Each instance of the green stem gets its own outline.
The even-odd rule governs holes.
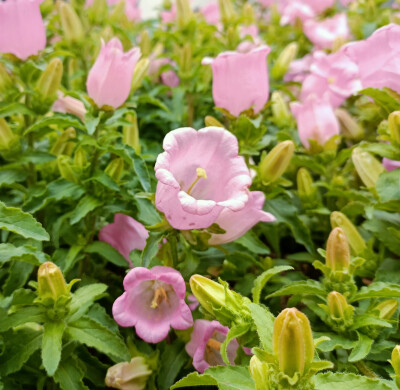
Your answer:
[[[194,104],[194,100],[193,95],[189,92],[187,92],[186,99],[187,97],[188,110],[187,123],[188,127],[193,127],[195,110]]]
[[[378,378],[378,375],[374,372],[368,367],[366,365],[363,361],[358,361],[360,362],[356,362],[355,364],[358,370],[364,375],[371,378]]]

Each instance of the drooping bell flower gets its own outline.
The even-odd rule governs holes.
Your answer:
[[[306,148],[310,147],[310,139],[316,141],[319,145],[323,145],[333,136],[339,134],[340,126],[336,117],[333,109],[327,99],[319,99],[315,96],[311,94],[303,103],[295,102],[291,103],[290,107],[293,114],[296,118],[299,135],[301,142]]]
[[[390,24],[375,31],[370,37],[365,40],[350,43],[343,47],[345,54],[354,62],[358,65],[361,83],[363,88],[373,87],[378,88],[388,87],[400,93],[400,26],[395,24]]]
[[[345,13],[341,13],[329,18],[327,18],[321,21],[311,19],[304,22],[303,30],[308,39],[314,44],[317,49],[332,49],[335,42],[339,41],[345,42],[350,37],[350,33],[347,20],[347,17]]]
[[[243,235],[259,222],[272,222],[276,220],[273,215],[262,210],[265,200],[265,196],[262,192],[254,191],[249,193],[249,199],[245,206],[242,210],[235,212],[228,209],[224,209],[216,220],[216,223],[227,232],[223,234],[212,234],[212,235],[208,242],[209,245],[219,245],[230,242],[235,240]]]
[[[213,96],[215,105],[225,109],[235,116],[239,116],[240,113],[251,108],[257,113],[260,112],[268,100],[269,94],[269,82],[267,62],[267,56],[270,51],[268,46],[264,45],[246,53],[242,53],[230,51],[224,52],[218,55],[215,59],[207,58],[203,60],[203,64],[211,64],[213,73]]]
[[[131,217],[117,212],[114,217],[114,222],[103,227],[100,231],[98,240],[106,242],[111,245],[123,255],[131,267],[133,266],[129,256],[130,252],[135,249],[142,250],[144,249],[149,233],[142,224]]]
[[[87,81],[87,88],[89,95],[99,107],[106,105],[117,108],[123,104],[128,97],[130,92],[132,79],[135,67],[140,57],[141,53],[139,48],[133,48],[125,54],[121,43],[118,38],[113,38],[106,44],[102,40],[102,46],[99,55],[89,73]]]
[[[150,269],[139,267],[132,269],[126,276],[123,283],[125,291],[114,303],[112,310],[114,319],[120,326],[125,327],[134,326],[138,336],[148,343],[157,343],[166,338],[171,327],[175,329],[182,330],[187,329],[193,325],[193,320],[191,310],[185,302],[186,284],[181,274],[173,268],[162,266],[157,266]]]
[[[43,0],[9,0],[5,1],[0,1],[0,53],[11,53],[23,60],[27,59],[29,56],[38,54],[39,51],[44,49],[46,45],[46,33],[45,28],[40,10],[40,4]]]
[[[329,55],[321,51],[313,53],[313,61],[310,67],[310,74],[304,79],[301,92],[301,100],[305,100],[309,95],[314,95],[320,98],[326,97],[334,109],[339,107],[345,99],[362,89],[359,75],[358,66],[352,61],[341,50]]]
[[[83,103],[79,100],[70,96],[65,96],[62,92],[58,91],[58,99],[54,103],[51,109],[55,112],[72,114],[78,117],[83,121],[86,113],[86,109]]]
[[[196,370],[202,373],[211,366],[225,365],[220,353],[220,349],[221,345],[224,341],[229,330],[229,328],[222,325],[217,321],[209,321],[200,319],[195,321],[193,331],[189,343],[187,343],[185,348],[187,352],[193,359],[193,365]],[[239,345],[235,339],[229,343],[227,350],[229,361],[233,366]]]
[[[383,158],[382,163],[385,169],[390,172],[391,170],[392,172],[395,168],[396,169],[400,168],[400,161],[392,160],[387,158]]]
[[[219,127],[208,127],[197,131],[191,128],[182,128],[172,131],[164,138],[163,147],[165,151],[158,156],[155,167],[155,173],[158,180],[156,195],[156,206],[158,210],[164,213],[167,220],[175,229],[186,230],[206,228],[215,223],[221,212],[226,208],[236,212],[244,208],[249,198],[248,189],[252,181],[247,167],[243,158],[238,155],[238,142],[235,136],[226,130]]]

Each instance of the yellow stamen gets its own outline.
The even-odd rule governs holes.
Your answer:
[[[208,346],[218,351],[220,351],[221,345],[222,343],[212,338],[210,338],[207,342],[207,346]]]
[[[187,192],[188,195],[190,195],[190,193],[193,188],[196,184],[201,178],[206,179],[207,179],[207,175],[205,169],[199,167],[195,169],[197,170],[196,171],[197,177],[186,192]]]
[[[334,84],[336,80],[335,79],[334,77],[329,77],[328,80],[329,85],[330,84]]]
[[[168,297],[166,292],[164,288],[160,287],[155,290],[155,291],[153,300],[151,304],[151,308],[155,309],[160,305],[163,300],[166,300],[168,303]]]

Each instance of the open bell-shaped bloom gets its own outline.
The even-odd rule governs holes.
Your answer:
[[[312,19],[305,21],[303,28],[305,34],[310,41],[314,44],[317,49],[332,49],[334,42],[339,40],[346,41],[350,37],[350,33],[347,20],[347,17],[345,13],[341,13],[329,18],[327,18],[321,21],[314,20]]]
[[[45,48],[46,44],[46,33],[45,28],[40,10],[40,4],[43,0],[8,0],[6,1],[0,1],[0,53],[11,53],[23,60],[27,59],[29,56],[34,55]]]
[[[288,82],[291,81],[302,83],[304,79],[308,76],[310,72],[310,68],[314,60],[312,54],[309,54],[301,58],[295,60],[290,63],[288,71],[284,77],[284,81]]]
[[[295,102],[291,103],[290,107],[293,114],[296,118],[299,135],[301,142],[306,148],[310,147],[310,139],[315,140],[320,145],[324,145],[332,136],[339,134],[340,126],[333,109],[327,99],[319,99],[315,96],[311,94],[303,103]]]
[[[363,88],[371,87],[378,88],[388,87],[400,93],[400,26],[395,24],[390,24],[377,30],[366,40],[349,43],[342,49],[349,58],[358,65],[361,82]]]
[[[239,116],[240,113],[251,108],[257,113],[262,109],[267,102],[269,97],[269,82],[267,62],[267,56],[270,51],[269,46],[263,45],[246,53],[230,51],[220,53],[215,59],[207,58],[203,60],[203,65],[211,64],[213,73],[213,96],[215,105],[225,109],[235,116]]]
[[[167,220],[175,229],[186,230],[207,228],[215,222],[222,211],[227,208],[233,211],[238,211],[244,208],[248,198],[248,188],[252,181],[243,157],[238,155],[238,143],[236,137],[226,130],[219,127],[208,127],[197,131],[191,128],[181,128],[168,133],[163,142],[164,153],[158,156],[155,167],[155,172],[158,183],[156,193],[156,206],[158,210],[164,213]]]
[[[225,365],[220,353],[220,349],[221,345],[224,341],[229,330],[229,328],[222,325],[217,321],[209,321],[200,319],[195,321],[193,331],[189,343],[187,343],[185,348],[187,352],[193,359],[193,365],[196,370],[202,373],[211,366]],[[239,345],[235,339],[229,343],[227,350],[229,361],[233,366]]]
[[[137,267],[131,270],[126,276],[123,283],[125,291],[114,303],[112,310],[114,319],[120,326],[125,327],[134,326],[138,336],[148,343],[157,343],[166,338],[171,327],[175,329],[182,330],[189,328],[193,325],[193,320],[191,310],[185,302],[186,284],[181,274],[173,268],[162,266],[157,266],[150,269],[141,267]]]
[[[114,222],[103,227],[100,231],[98,240],[106,242],[111,245],[123,255],[132,268],[132,262],[129,256],[130,252],[135,249],[142,250],[144,249],[149,233],[142,224],[131,217],[117,212],[114,217]]]
[[[319,98],[327,97],[331,105],[335,108],[339,107],[343,101],[361,89],[361,84],[359,77],[358,66],[352,61],[341,51],[329,55],[321,51],[313,53],[313,61],[310,67],[311,72],[303,81],[301,93],[301,100],[305,100],[309,96],[314,94]]]
[[[289,24],[293,25],[299,20],[303,22],[316,16],[315,11],[306,3],[302,0],[291,0],[289,1],[283,1],[279,2],[278,8],[281,15],[280,25],[285,25]]]
[[[120,106],[125,102],[129,95],[135,66],[140,57],[141,53],[139,48],[134,48],[126,53],[123,52],[123,48],[121,43],[118,38],[113,38],[106,44],[102,40],[102,46],[99,55],[89,73],[87,81],[87,89],[90,97],[94,100],[98,107],[106,105],[116,108]]]
[[[62,92],[58,91],[58,99],[53,103],[52,110],[55,112],[72,114],[78,117],[83,121],[86,113],[86,109],[82,101],[79,100],[70,96],[65,96]]]
[[[249,192],[249,199],[245,206],[242,210],[235,212],[228,209],[224,209],[219,216],[216,221],[219,226],[227,232],[223,234],[212,234],[212,235],[208,242],[209,245],[219,245],[233,241],[242,236],[255,225],[259,222],[272,222],[276,220],[273,215],[262,210],[265,200],[265,195],[261,192],[255,191],[253,192]]]
[[[204,18],[208,24],[218,26],[221,22],[221,17],[220,10],[219,6],[217,2],[213,3],[211,3],[207,4],[200,9],[200,13],[204,16]]]

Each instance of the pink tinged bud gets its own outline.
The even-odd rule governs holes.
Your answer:
[[[305,22],[303,28],[305,34],[310,41],[314,44],[317,49],[332,49],[334,42],[340,39],[344,41],[350,37],[350,33],[347,20],[347,17],[345,13],[341,13],[329,18],[319,21],[310,19]]]
[[[400,161],[393,160],[385,158],[383,158],[382,163],[385,169],[390,172],[391,170],[392,172],[395,168],[396,169],[400,168]]]
[[[123,52],[122,44],[117,38],[113,38],[106,45],[103,40],[100,53],[89,73],[87,81],[87,89],[90,97],[94,100],[98,107],[106,105],[116,108],[120,106],[125,102],[129,95],[135,66],[139,59],[141,54],[139,48],[134,48],[126,53]]]
[[[72,114],[78,117],[83,121],[86,113],[87,112],[83,102],[75,98],[68,96],[64,96],[62,92],[58,92],[58,99],[54,103],[51,109],[55,112]]]
[[[120,326],[127,327],[134,326],[138,336],[148,343],[157,343],[166,338],[171,327],[175,329],[182,330],[187,329],[193,325],[193,320],[191,310],[185,302],[186,285],[184,280],[179,272],[169,267],[161,266],[157,266],[150,269],[139,267],[132,269],[126,276],[124,280],[124,286],[125,292],[114,302],[112,311],[115,320]]]
[[[103,227],[100,231],[99,236],[99,240],[109,243],[111,245],[123,255],[131,267],[133,266],[129,256],[130,252],[135,249],[142,250],[144,249],[149,233],[142,224],[131,217],[123,214],[117,213],[114,217],[114,222]]]
[[[9,0],[0,2],[0,53],[11,53],[23,60],[27,59],[29,56],[38,54],[39,51],[44,49],[46,45],[46,34],[44,25],[40,10],[40,6],[41,0]]]
[[[265,197],[263,193],[258,191],[249,192],[249,199],[244,208],[239,211],[232,211],[228,208],[225,208],[218,217],[215,223],[227,232],[223,234],[212,234],[212,235],[208,242],[209,245],[219,245],[230,242],[235,240],[243,235],[259,222],[272,222],[276,220],[273,215],[262,210],[265,201]]]
[[[212,66],[213,74],[213,96],[215,105],[229,111],[232,115],[239,116],[240,113],[251,108],[257,113],[260,112],[268,100],[269,94],[269,82],[267,62],[267,56],[270,51],[268,46],[264,45],[245,53],[234,52],[230,51],[221,53],[214,59],[209,62]]]
[[[248,187],[251,183],[250,173],[243,158],[238,155],[238,143],[236,137],[226,130],[218,127],[208,127],[197,131],[191,128],[183,128],[172,131],[164,138],[163,147],[165,152],[158,156],[155,167],[155,172],[158,183],[156,193],[156,206],[158,210],[164,213],[169,223],[176,229],[185,230],[207,228],[217,221],[218,217],[224,209],[228,209],[236,213],[244,208],[249,199]]]
[[[329,268],[333,271],[343,271],[347,272],[349,268],[350,264],[350,247],[346,236],[344,232],[340,227],[335,227],[331,232],[329,236],[327,244],[326,257],[326,263]]]
[[[315,140],[318,144],[323,145],[332,137],[339,134],[340,128],[339,124],[332,107],[325,99],[318,99],[314,96],[309,96],[303,103],[295,102],[291,103],[290,107],[293,114],[296,117],[299,136],[302,143],[306,148],[310,147],[309,139]]]
[[[220,349],[221,345],[224,341],[229,330],[229,328],[221,325],[218,321],[209,321],[200,319],[195,321],[193,330],[190,341],[185,348],[187,352],[193,359],[193,365],[196,370],[202,373],[211,366],[225,365],[220,353]],[[234,366],[234,362],[237,352],[239,346],[236,340],[232,340],[228,346],[227,352],[230,363]]]

